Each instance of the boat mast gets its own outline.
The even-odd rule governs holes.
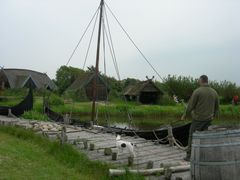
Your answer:
[[[98,38],[97,45],[96,62],[93,82],[92,93],[92,112],[91,119],[94,124],[95,122],[96,106],[96,102],[97,86],[97,80],[99,73],[99,63],[100,49],[101,33],[102,24],[103,12],[104,0],[101,0],[100,5],[100,14],[99,21]]]

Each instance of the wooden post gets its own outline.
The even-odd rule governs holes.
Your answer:
[[[112,153],[112,149],[110,148],[105,148],[104,151],[104,155],[106,156],[110,156]]]
[[[166,168],[168,169],[165,169],[164,174],[165,177],[163,178],[166,180],[171,180],[172,174],[172,170],[170,168]]]
[[[70,121],[69,114],[66,114],[64,120],[64,124],[70,124]]]
[[[61,145],[65,144],[67,141],[66,129],[65,124],[62,128],[60,140]]]
[[[174,146],[174,141],[173,140],[174,136],[173,138],[172,126],[168,126],[168,138],[169,144],[170,146]]]
[[[116,161],[117,159],[117,152],[113,152],[112,155],[112,160]]]
[[[132,166],[134,162],[134,158],[130,156],[129,158],[128,156],[128,166]]]
[[[88,149],[88,144],[87,140],[84,140],[83,143],[85,151],[86,150]]]
[[[147,165],[147,169],[152,169],[154,165],[154,162],[152,161],[148,161]]]
[[[99,65],[100,49],[101,33],[102,26],[103,12],[104,0],[101,0],[100,5],[100,11],[99,22],[98,37],[97,44],[96,61],[95,70],[94,74],[95,73],[93,81],[92,92],[92,109],[91,120],[95,125],[96,106],[95,108],[96,104],[97,87],[97,80],[99,73]]]
[[[95,149],[95,145],[92,143],[90,143],[90,148],[89,146],[90,151],[93,151]]]

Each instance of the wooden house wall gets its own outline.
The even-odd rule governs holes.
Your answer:
[[[100,100],[101,101],[106,100],[108,95],[109,91],[106,86],[101,80],[97,80],[96,95],[96,100]],[[93,100],[93,78],[85,87],[86,94],[89,100]]]
[[[135,88],[136,90],[134,91],[136,91],[135,94],[125,94],[126,99],[129,101],[137,101],[144,104],[156,104],[163,93],[151,82],[147,82],[149,83],[144,84],[144,87],[140,87],[142,86],[138,85],[141,89],[136,89],[137,87],[137,84],[136,87],[132,87]]]

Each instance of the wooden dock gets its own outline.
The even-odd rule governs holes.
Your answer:
[[[66,126],[66,130],[67,142],[74,145],[78,149],[82,152],[86,154],[91,160],[97,160],[111,164],[116,168],[120,168],[128,166],[128,161],[129,153],[126,151],[120,152],[118,155],[117,160],[112,160],[112,155],[104,155],[104,150],[109,147],[113,152],[117,152],[116,143],[116,138],[115,134],[107,133],[100,130],[94,129],[87,129],[78,127],[70,126]],[[163,145],[138,137],[134,137],[122,136],[121,139],[125,141],[129,141],[135,145],[135,151],[136,157],[134,158],[133,165],[128,168],[140,170],[149,168],[149,164],[152,164],[152,168],[160,168],[161,165],[168,164],[189,165],[189,163],[183,160],[185,153],[183,150],[181,150],[175,146]],[[32,129],[34,123],[39,123],[39,121],[32,121],[21,119],[11,118],[3,116],[0,116],[0,124],[11,125],[16,125],[21,126],[25,128]],[[49,131],[41,132],[38,131],[39,134],[43,134],[52,139],[59,138],[61,132],[57,131],[53,131]],[[172,177],[177,176],[182,177],[182,179],[190,179],[190,171],[183,173],[177,173]],[[90,151],[90,145],[95,147]]]

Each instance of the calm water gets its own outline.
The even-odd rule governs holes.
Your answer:
[[[106,121],[106,118],[102,117],[98,117],[98,124],[101,125],[106,125],[107,123],[111,126],[114,126],[122,128],[130,128],[139,129],[150,130],[159,128],[168,124],[172,124],[174,121],[174,125],[177,120],[178,119],[171,117],[167,117],[163,118],[157,117],[159,118],[153,117],[134,117],[132,121],[132,123],[130,123],[130,119],[129,121],[128,117],[118,117],[114,116],[116,117],[110,117],[108,121]],[[79,119],[82,121],[90,121],[90,116],[85,116],[73,115],[73,118]],[[183,123],[180,121],[178,121],[178,123]]]

